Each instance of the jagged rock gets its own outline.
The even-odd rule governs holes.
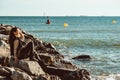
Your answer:
[[[3,65],[4,65],[5,57],[4,56],[0,56],[0,64]]]
[[[89,72],[85,69],[79,69],[81,70],[77,70],[73,72],[68,73],[70,74],[65,74],[63,78],[63,80],[67,80],[65,79],[72,80],[90,80],[90,76]]]
[[[3,67],[0,67],[0,75],[5,76],[10,76],[12,74]]]
[[[12,28],[13,27],[15,26],[9,25],[0,25],[0,34],[9,35],[10,31]]]
[[[0,41],[0,47],[8,48],[9,50],[9,46],[5,41],[1,40]]]
[[[92,58],[88,55],[81,55],[77,56],[71,59],[75,59],[80,60],[80,59],[85,60],[90,60]]]
[[[50,79],[53,80],[61,80],[61,78],[55,75],[50,75]]]
[[[43,54],[39,54],[39,56],[45,65],[51,65],[54,61],[54,57],[48,54],[44,53]]]
[[[40,65],[35,61],[30,61],[20,60],[19,63],[19,65],[21,68],[22,69],[27,72],[29,73],[27,74],[36,75],[45,74],[45,73],[42,69]]]
[[[11,78],[4,76],[0,76],[0,80],[11,80]]]
[[[0,69],[0,80],[12,80],[10,76],[12,75],[13,71],[15,71],[14,68],[12,68],[1,66]]]
[[[44,74],[45,75],[40,75],[34,78],[33,80],[61,80],[58,76],[54,75]]]
[[[14,71],[12,75],[11,76],[12,79],[15,80],[32,80],[32,78],[26,73],[18,71]]]
[[[78,68],[69,61],[61,59],[55,59],[54,63],[51,65],[58,68],[65,68],[72,69],[76,69]]]
[[[10,50],[8,49],[10,49],[8,44],[4,41],[0,39],[0,56],[7,57],[10,55]]]
[[[47,72],[52,75],[57,75],[63,80],[90,80],[90,75],[88,71],[84,69],[77,70],[62,68],[58,68],[47,66]]]
[[[13,68],[6,67],[2,66],[0,66],[0,75],[9,77],[9,75],[10,77],[14,70],[15,72],[15,69]]]
[[[63,68],[76,69],[77,67],[70,62],[62,59],[60,59],[54,58],[56,57],[45,53],[41,53],[43,54],[39,54],[39,56],[45,65],[53,66],[59,68]],[[41,66],[42,66],[42,65],[41,64]]]
[[[52,75],[55,75],[62,76],[71,72],[76,71],[72,69],[62,68],[58,68],[50,66],[47,66],[46,68],[46,72]]]

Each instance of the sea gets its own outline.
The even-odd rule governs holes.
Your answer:
[[[65,59],[70,61],[74,64],[83,69],[87,69],[94,78],[94,76],[105,75],[120,74],[120,17],[118,16],[50,16],[49,19],[51,23],[50,24],[46,24],[47,18],[46,16],[0,16],[0,24],[4,24],[13,25],[21,28],[28,33],[29,33],[40,39],[41,39],[46,42],[51,43],[55,46],[58,51],[65,56]],[[91,60],[73,60],[72,58],[79,55],[89,55],[91,56]],[[64,25],[65,22],[68,25]]]

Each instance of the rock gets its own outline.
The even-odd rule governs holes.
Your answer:
[[[78,68],[69,61],[61,59],[55,59],[53,64],[51,65],[58,68],[65,68],[72,69],[76,69]]]
[[[8,49],[10,49],[8,44],[4,41],[0,39],[0,56],[7,57],[10,55],[10,50]]]
[[[71,59],[83,60],[90,60],[92,58],[88,55],[81,55],[77,56]]]
[[[34,80],[61,80],[58,76],[54,75],[44,74],[45,75],[40,75],[33,79]]]
[[[10,76],[12,74],[3,67],[0,67],[0,75],[5,76]]]
[[[43,54],[39,54],[40,59],[42,60],[45,65],[51,65],[54,61],[54,57],[48,54],[44,53]]]
[[[54,49],[55,50],[56,50],[55,46],[53,44],[49,43],[42,42],[44,43],[42,44],[46,46],[45,47]]]
[[[14,26],[10,25],[1,25],[0,28],[0,34],[9,35],[10,31]]]
[[[76,71],[72,69],[62,68],[58,68],[50,66],[47,66],[47,70],[46,68],[47,73],[51,74],[49,75],[54,75],[63,76],[64,74],[68,74],[69,72]]]
[[[39,54],[39,56],[44,64],[48,66],[49,64],[49,66],[53,66],[57,68],[63,68],[76,69],[77,67],[70,62],[68,61],[62,60],[64,59],[60,59],[54,58],[56,57],[45,53],[41,53],[43,54]],[[42,65],[41,64],[41,66],[42,66]]]
[[[11,76],[12,79],[15,80],[32,80],[32,78],[27,74],[23,72],[18,71],[14,71],[12,75]]]
[[[4,76],[0,76],[0,80],[13,80],[11,78]]]
[[[54,44],[44,42],[40,40],[34,38],[33,41],[34,41],[35,49],[38,53],[50,53],[48,54],[53,55],[57,58],[62,59],[65,57],[57,51],[56,50],[53,45]]]
[[[0,47],[4,47],[9,48],[9,46],[5,41],[1,40],[0,41]]]
[[[0,69],[0,75],[10,77],[8,76],[12,76],[11,75],[15,70],[16,69],[12,68],[1,66]]]
[[[63,80],[90,80],[90,75],[88,71],[84,69],[77,70],[62,68],[58,68],[47,66],[47,72],[52,75],[57,75]]]
[[[50,75],[50,79],[53,80],[61,80],[61,78],[55,75]]]
[[[0,56],[0,64],[3,65],[4,65],[5,57],[4,56]]]
[[[35,75],[45,74],[45,73],[42,69],[40,65],[35,61],[30,61],[20,60],[19,63],[19,65],[21,68],[22,69],[28,73],[28,74]]]

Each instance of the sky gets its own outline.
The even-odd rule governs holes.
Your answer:
[[[0,16],[120,16],[120,0],[0,0]]]

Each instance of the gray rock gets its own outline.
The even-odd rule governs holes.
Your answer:
[[[12,75],[11,76],[12,79],[15,80],[32,80],[32,78],[27,74],[23,72],[18,71],[14,71]]]
[[[88,55],[81,55],[77,56],[71,59],[83,60],[90,60],[92,58]]]
[[[20,60],[19,62],[19,66],[25,71],[29,73],[27,74],[36,75],[45,74],[45,73],[42,69],[40,65],[35,61],[30,61]]]

